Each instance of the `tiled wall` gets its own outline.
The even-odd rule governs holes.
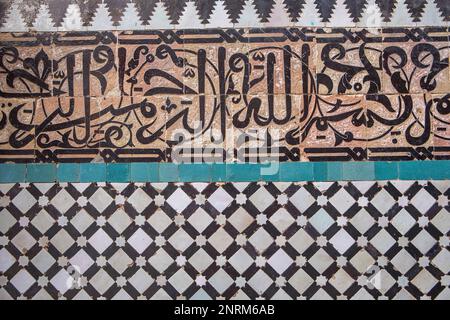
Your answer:
[[[218,29],[178,31],[88,32],[1,34],[0,53],[1,161],[24,162],[125,162],[134,161],[183,162],[262,162],[268,159],[281,161],[370,160],[413,160],[448,159],[450,154],[449,97],[449,41],[447,29],[442,27],[424,28],[344,29],[279,28],[275,29]]]
[[[449,210],[450,184],[445,181],[363,181],[323,183],[121,183],[0,184],[0,299],[257,299],[450,299],[450,227]]]
[[[128,0],[0,0],[0,299],[257,299],[450,299],[450,96],[449,39],[450,4],[449,0]]]

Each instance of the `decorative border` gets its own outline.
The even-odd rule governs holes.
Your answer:
[[[65,163],[55,164],[0,164],[0,183],[15,183],[28,182],[32,183],[77,182],[124,182],[217,182],[282,181],[310,181],[314,182],[327,181],[422,180],[450,180],[450,161],[445,160],[437,161],[407,161],[389,162],[385,161],[369,162],[327,162],[243,163],[194,163],[186,164],[164,163]]]
[[[422,1],[408,0],[300,0],[293,1],[287,0],[123,0],[53,1],[45,0],[32,2],[21,0],[1,0],[0,5],[0,31],[8,32],[37,31],[110,30],[213,28],[274,26],[357,27],[415,26],[444,26],[450,19],[450,6],[447,0],[426,0]]]

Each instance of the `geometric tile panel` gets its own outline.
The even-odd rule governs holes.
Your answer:
[[[74,183],[44,184],[22,183],[0,185],[0,299],[7,299],[257,299],[450,299],[450,185],[448,181],[389,181],[274,183],[269,182],[233,183]]]
[[[46,0],[30,2],[22,0],[3,0],[0,4],[0,31],[27,31],[31,30],[46,31],[64,30],[161,29],[212,28],[216,27],[303,26],[321,26],[370,27],[393,26],[428,26],[445,25],[450,19],[450,7],[447,0],[426,0],[422,1],[410,0],[366,0],[362,1],[350,0],[187,0],[114,0],[60,1]]]

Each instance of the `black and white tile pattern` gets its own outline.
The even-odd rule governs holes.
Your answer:
[[[28,0],[0,0],[0,31],[14,32],[27,31],[108,30],[165,29],[251,27],[277,27],[300,26],[335,27],[370,27],[375,28],[391,26],[447,26],[450,16],[450,2],[446,0],[276,0],[44,0],[40,1]]]
[[[363,182],[303,183],[227,183],[81,184],[0,184],[0,299],[7,299],[258,299],[450,299],[450,183],[446,181],[370,181]]]

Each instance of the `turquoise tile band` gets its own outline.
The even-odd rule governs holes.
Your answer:
[[[251,164],[237,163],[216,163],[212,164],[204,163],[181,164],[167,163],[74,163],[52,164],[0,164],[0,183],[39,182],[178,182],[222,182],[259,181],[342,181],[387,180],[450,180],[450,160],[435,160],[433,161],[365,162],[295,162]]]

